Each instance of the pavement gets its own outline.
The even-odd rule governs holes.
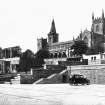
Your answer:
[[[105,105],[105,85],[92,85],[76,86],[72,86],[68,84],[39,84],[21,85],[23,84],[16,85],[4,84],[0,84],[0,105]]]

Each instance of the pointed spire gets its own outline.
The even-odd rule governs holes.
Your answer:
[[[50,33],[56,33],[56,31],[54,19],[53,19],[50,31]]]
[[[79,36],[82,41],[82,28]]]
[[[92,20],[94,20],[94,11],[92,14]]]
[[[104,10],[102,8],[102,17],[104,20]]]

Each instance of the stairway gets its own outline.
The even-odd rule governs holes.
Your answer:
[[[51,75],[46,78],[42,78],[33,83],[34,84],[53,84],[60,83],[64,83],[63,79],[65,78],[63,78],[65,75],[66,79],[65,84],[67,81],[67,70],[63,70],[62,72],[54,74]]]
[[[20,74],[17,74],[16,78],[15,76],[14,79],[11,79],[11,84],[20,84],[21,83],[20,78]]]
[[[3,83],[6,84],[20,84],[20,74],[17,74],[16,78],[15,76],[13,80],[12,78],[8,83],[7,81]]]

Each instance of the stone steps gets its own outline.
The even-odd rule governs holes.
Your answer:
[[[51,75],[46,78],[42,78],[32,84],[51,84],[62,83],[63,75],[66,74],[67,74],[67,70],[63,70],[62,72],[54,74]]]
[[[15,76],[14,79],[11,79],[11,84],[20,84],[21,83],[20,78],[20,74],[17,74],[16,78]]]

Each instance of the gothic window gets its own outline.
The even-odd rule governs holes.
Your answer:
[[[84,41],[88,46],[88,39],[85,35],[84,40]]]

